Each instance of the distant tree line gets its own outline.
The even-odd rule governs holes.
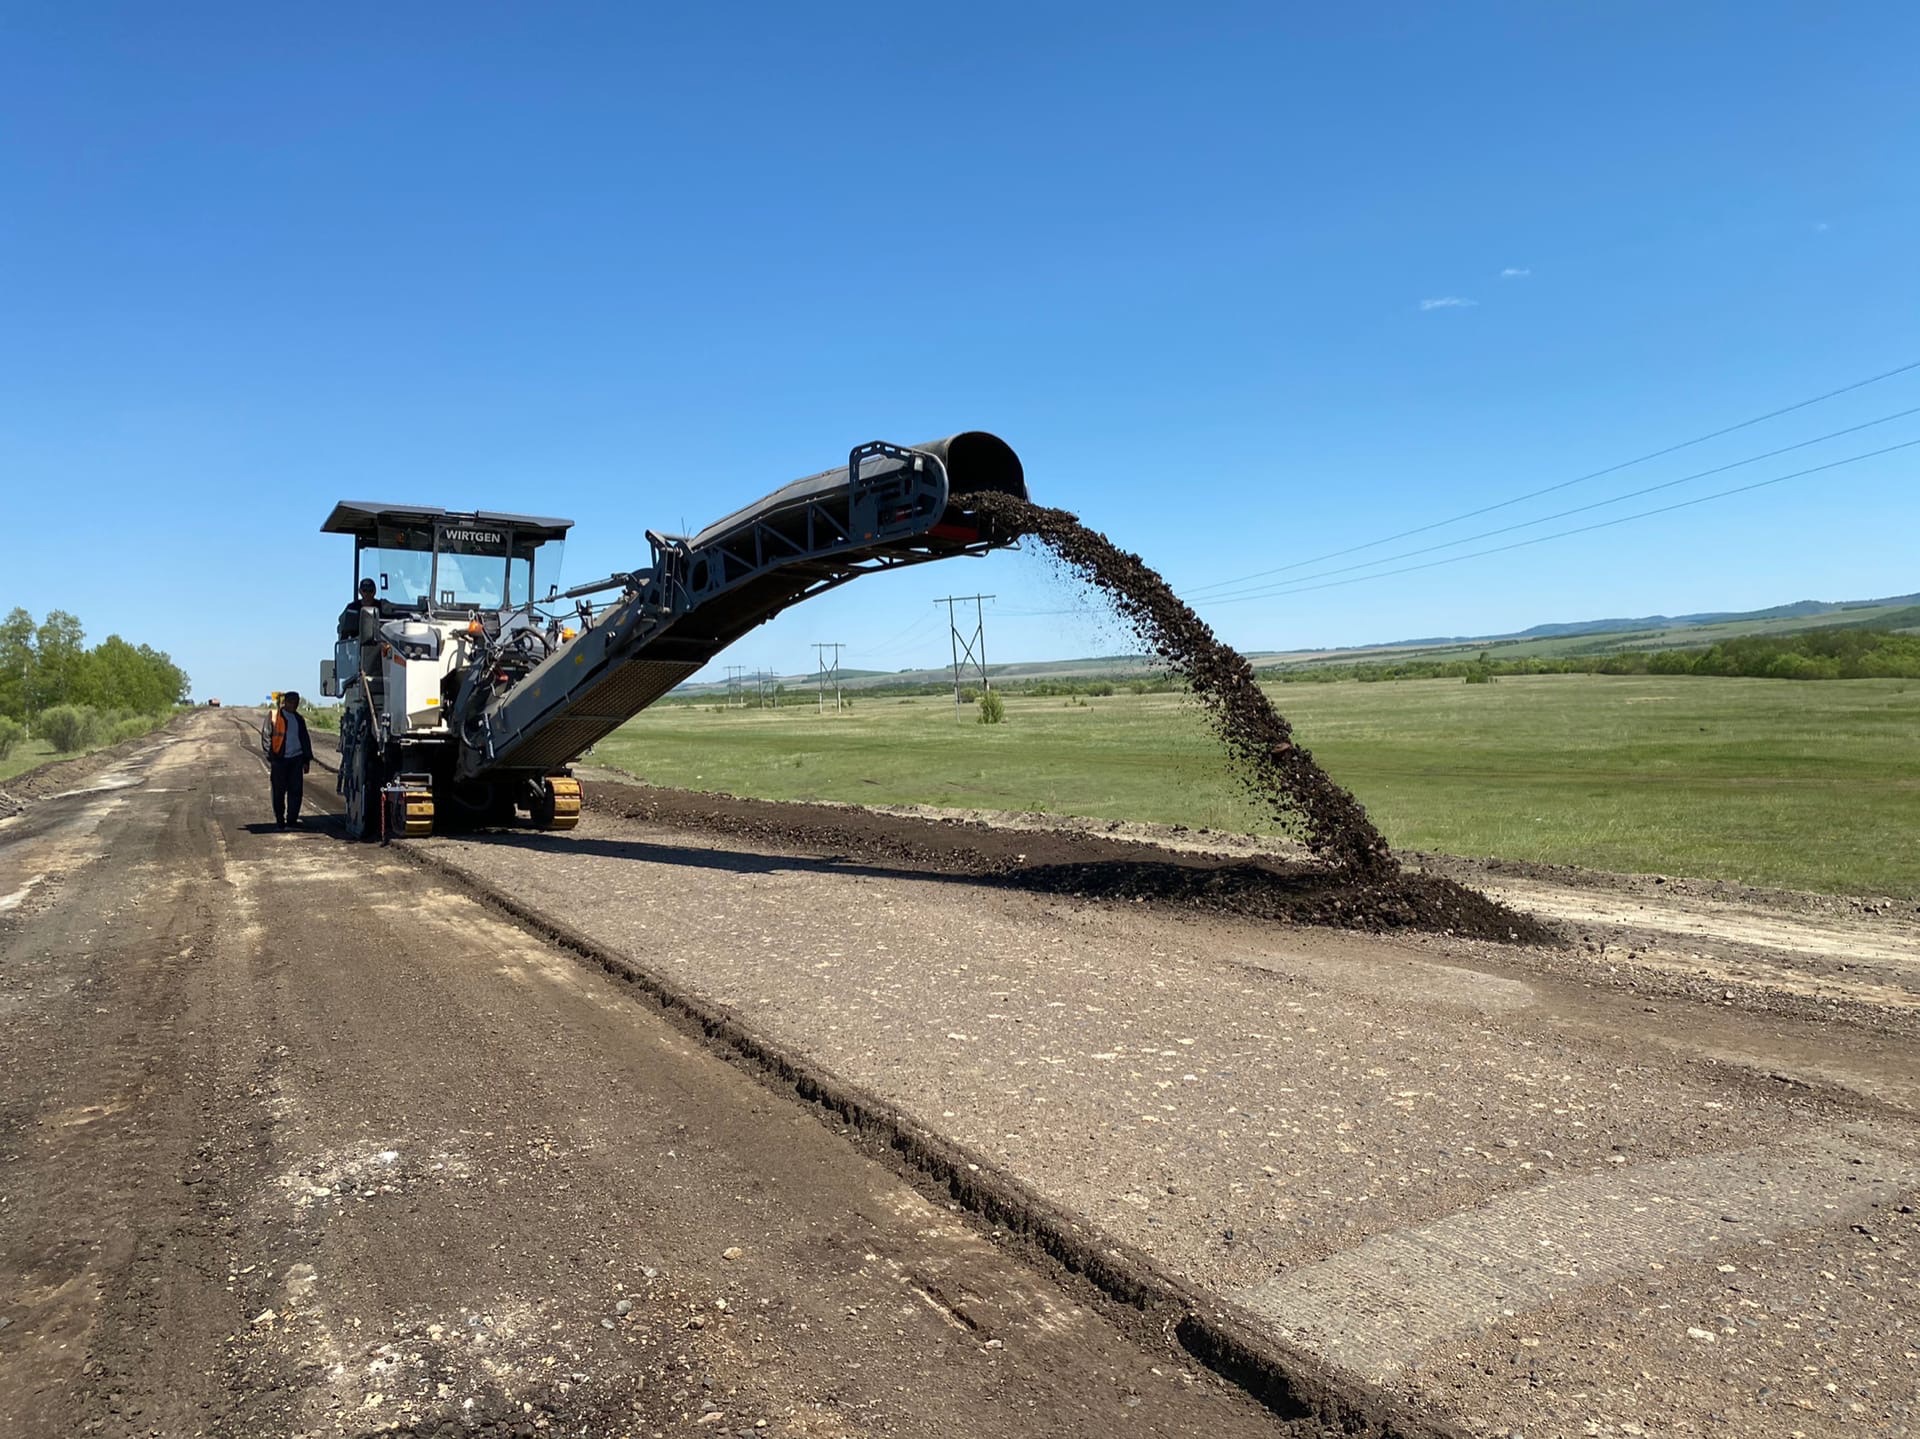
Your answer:
[[[1920,678],[1920,634],[1865,627],[1832,627],[1779,635],[1752,635],[1729,638],[1704,649],[1673,649],[1592,655],[1499,659],[1485,652],[1474,658],[1360,663],[1289,668],[1275,666],[1259,672],[1261,679],[1286,683],[1367,682],[1432,678],[1460,678],[1473,683],[1510,675],[1585,673],[1617,675],[1684,675],[1794,679]]]
[[[9,733],[17,739],[23,726],[41,734],[63,752],[152,728],[152,719],[187,701],[190,679],[164,652],[113,635],[88,649],[81,621],[66,611],[54,610],[38,623],[26,609],[16,607],[0,621],[0,738]]]

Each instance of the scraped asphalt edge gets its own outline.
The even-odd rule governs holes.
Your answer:
[[[1318,1422],[1339,1433],[1375,1439],[1465,1439],[1465,1432],[1268,1334],[1233,1307],[1176,1277],[1154,1261],[1037,1194],[1020,1180],[969,1148],[928,1129],[882,1097],[758,1029],[726,1005],[699,995],[668,975],[606,945],[414,843],[381,846],[452,884],[534,936],[632,985],[669,1022],[766,1087],[800,1101],[932,1201],[954,1204],[1017,1243],[1025,1257],[1094,1301],[1093,1307],[1137,1337],[1155,1336],[1242,1390],[1282,1420]],[[236,714],[233,719],[244,740],[255,730]],[[338,768],[315,754],[316,765],[333,773]]]

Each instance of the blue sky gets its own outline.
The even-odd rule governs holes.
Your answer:
[[[993,428],[1021,449],[1036,498],[1074,509],[1189,588],[1304,560],[1536,489],[1920,359],[1920,99],[1911,81],[1920,11],[1897,4],[680,6],[588,5],[84,6],[15,2],[0,45],[0,479],[9,524],[0,605],[74,609],[90,629],[168,648],[208,697],[312,682],[348,582],[347,546],[316,531],[333,500],[356,496],[567,514],[579,520],[566,571],[579,580],[644,561],[644,529],[696,526],[862,442]],[[1918,448],[1639,523],[1432,570],[1202,609],[1232,642],[1264,649],[1920,590]],[[1007,555],[857,583],[744,638],[724,661],[798,672],[818,639],[845,641],[847,666],[897,668],[945,659],[934,596],[986,589],[994,658],[1113,652],[1124,642],[1031,556]],[[1920,405],[1920,370],[1466,526],[1290,573],[1302,575],[1574,506]],[[1585,517],[1594,520],[1920,437],[1916,416]]]

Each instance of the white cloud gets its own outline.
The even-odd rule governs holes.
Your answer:
[[[1441,309],[1474,307],[1478,302],[1472,299],[1454,296],[1445,296],[1420,300],[1420,308],[1423,312]]]
[[[1530,277],[1533,273],[1530,268],[1509,266],[1500,271],[1500,277],[1504,279]]]

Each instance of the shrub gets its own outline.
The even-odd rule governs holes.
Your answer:
[[[99,739],[101,743],[113,744],[149,733],[164,721],[164,716],[131,714],[114,719],[110,722],[102,721]]]
[[[1003,701],[998,693],[989,689],[982,694],[979,700],[978,722],[982,724],[998,724],[1003,721],[1005,712]]]
[[[99,714],[87,706],[59,705],[48,709],[39,716],[40,733],[58,753],[72,753],[98,742],[101,727]]]
[[[4,760],[25,736],[24,726],[9,718],[0,715],[0,760]]]
[[[960,702],[964,704],[973,704],[980,700],[980,691],[970,686],[962,689],[959,695]]]

